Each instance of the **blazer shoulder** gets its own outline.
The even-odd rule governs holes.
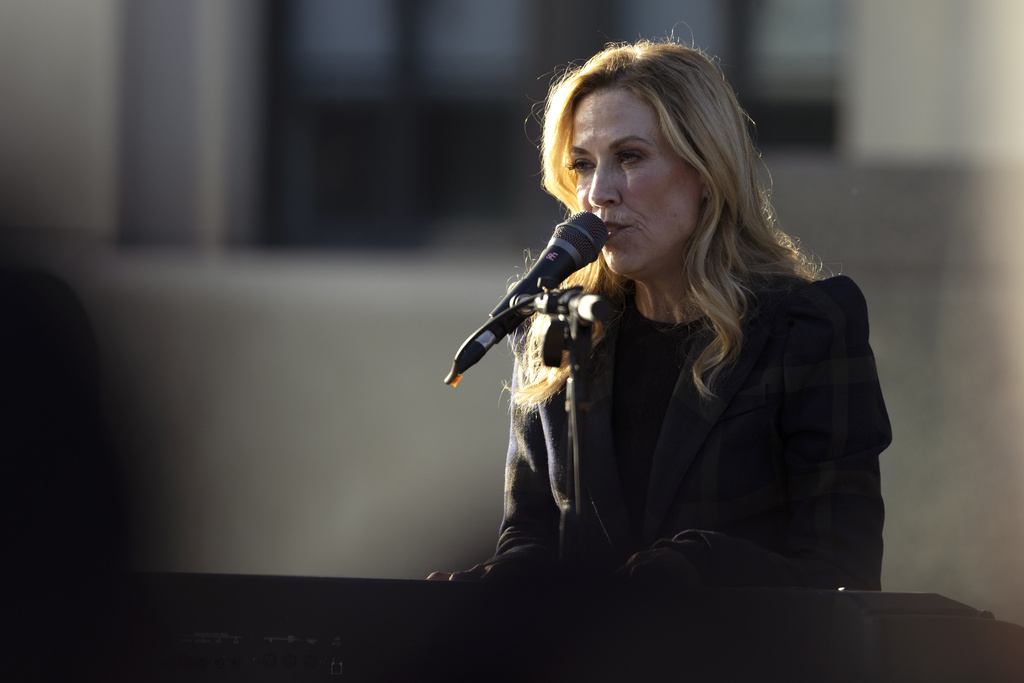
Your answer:
[[[841,311],[842,316],[858,319],[867,317],[866,302],[863,293],[855,282],[847,276],[835,276],[825,279],[809,281],[793,277],[778,277],[762,283],[755,291],[755,314],[752,318],[774,319],[782,315],[812,315],[816,312],[823,314],[830,311],[832,316]]]

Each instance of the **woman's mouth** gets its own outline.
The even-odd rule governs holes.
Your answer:
[[[613,238],[627,226],[621,224],[612,222],[606,222],[606,226],[608,230],[608,235],[607,239],[610,240]]]

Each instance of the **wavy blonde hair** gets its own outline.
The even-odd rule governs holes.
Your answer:
[[[624,90],[650,106],[656,115],[661,131],[675,152],[699,173],[709,192],[679,269],[692,305],[699,310],[714,333],[712,341],[700,354],[693,368],[693,381],[703,397],[712,398],[715,379],[739,354],[743,339],[742,327],[755,278],[783,275],[808,280],[819,278],[818,269],[800,251],[795,241],[777,228],[766,184],[761,178],[763,168],[747,129],[750,121],[715,62],[699,50],[668,40],[662,42],[642,41],[632,44],[612,44],[581,66],[569,68],[553,82],[545,105],[541,151],[543,187],[565,206],[567,214],[580,211],[575,176],[568,153],[572,143],[575,108],[586,95],[603,90]],[[542,357],[542,326],[532,325],[520,352],[515,397],[518,404],[540,403],[557,394],[569,375],[567,360],[558,368],[545,367]],[[632,290],[631,281],[610,271],[602,254],[597,260],[569,277],[562,286],[577,286],[609,298],[621,310]],[[595,331],[595,344],[604,335],[600,325]]]

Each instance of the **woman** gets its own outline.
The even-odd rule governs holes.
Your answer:
[[[849,278],[822,279],[790,238],[776,229],[743,112],[717,67],[699,51],[675,43],[642,42],[609,47],[579,68],[566,72],[553,86],[546,105],[542,151],[545,187],[571,211],[591,211],[605,222],[610,233],[599,259],[564,282],[608,297],[619,313],[595,332],[583,505],[592,518],[584,532],[587,569],[637,579],[665,578],[687,586],[791,586],[880,589],[883,513],[877,457],[892,439],[869,345],[865,301]],[[569,367],[549,368],[542,363],[539,324],[522,333],[516,341],[512,428],[506,474],[506,506],[496,556],[466,572],[433,574],[432,579],[466,580],[545,571],[558,565],[560,508],[566,492],[564,389]]]

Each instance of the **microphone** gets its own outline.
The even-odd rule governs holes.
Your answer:
[[[455,387],[466,370],[480,360],[490,348],[514,330],[534,312],[531,308],[518,306],[518,299],[557,287],[564,279],[586,265],[596,260],[607,239],[607,227],[601,219],[589,212],[579,212],[557,225],[545,250],[528,273],[514,286],[491,313],[487,322],[464,342],[456,354],[451,371],[443,382]]]

